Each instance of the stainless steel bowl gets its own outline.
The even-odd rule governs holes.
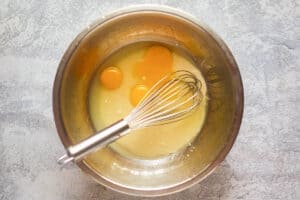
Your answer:
[[[108,147],[97,152],[78,163],[79,167],[98,182],[114,190],[132,195],[149,196],[160,196],[180,191],[204,179],[222,162],[232,146],[238,133],[242,117],[243,107],[243,89],[240,74],[236,63],[231,53],[223,41],[206,26],[187,14],[172,8],[160,6],[138,6],[120,10],[95,22],[80,33],[71,44],[64,55],[59,66],[53,88],[53,106],[55,121],[58,133],[64,146],[67,147],[80,141],[93,133],[93,127],[89,117],[87,106],[87,96],[90,81],[100,63],[115,51],[124,46],[139,41],[155,41],[164,42],[182,49],[189,54],[203,74],[207,84],[209,99],[209,105],[207,117],[201,132],[192,145],[180,153],[157,160],[139,160],[127,158],[117,153]]]

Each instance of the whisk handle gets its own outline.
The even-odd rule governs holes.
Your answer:
[[[113,124],[108,127],[85,139],[79,143],[75,145],[71,146],[66,149],[67,153],[58,160],[58,163],[64,165],[72,161],[78,161],[84,158],[86,155],[106,146],[108,144],[114,141],[129,132],[130,128],[127,122],[123,119],[122,119]]]

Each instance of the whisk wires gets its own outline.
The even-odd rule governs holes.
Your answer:
[[[202,99],[201,88],[201,82],[190,72],[184,70],[180,70],[173,73],[164,77],[159,81],[152,87],[141,101],[125,119],[129,125],[132,130],[141,128],[146,127],[165,124],[177,121],[182,119],[199,105]]]

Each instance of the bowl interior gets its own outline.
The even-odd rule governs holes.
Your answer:
[[[87,107],[87,97],[90,82],[99,65],[112,53],[126,45],[141,41],[155,41],[169,44],[182,49],[188,53],[201,71],[207,84],[209,103],[207,118],[201,132],[192,145],[178,155],[158,160],[136,160],[123,157],[108,147],[94,153],[78,164],[82,169],[92,176],[99,182],[111,188],[125,193],[149,196],[165,194],[180,190],[202,179],[220,163],[231,148],[238,131],[241,119],[243,106],[243,94],[240,76],[237,66],[231,54],[222,41],[205,28],[182,16],[166,12],[150,10],[142,10],[134,12],[122,13],[95,24],[84,31],[75,39],[65,54],[60,64],[54,86],[54,111],[57,128],[60,136],[65,147],[79,142],[83,139],[94,133]]]

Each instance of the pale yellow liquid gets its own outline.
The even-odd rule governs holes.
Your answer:
[[[207,90],[205,82],[199,70],[185,57],[178,53],[173,51],[173,70],[186,70],[195,74],[202,83],[202,93],[204,98],[196,111],[183,120],[173,123],[161,126],[151,127],[133,131],[110,145],[111,148],[123,155],[129,157],[143,159],[156,159],[180,151],[190,144],[199,133],[206,117],[207,107],[207,99],[205,98]],[[123,118],[129,114],[133,107],[130,103],[129,97],[131,88],[136,84],[136,80],[133,76],[133,68],[136,62],[142,59],[145,51],[149,44],[133,45],[124,48],[111,56],[100,68],[92,82],[89,95],[89,109],[92,122],[96,130],[100,130],[105,127]],[[123,80],[120,88],[113,90],[106,89],[99,83],[99,74],[102,69],[110,66],[114,66],[119,68],[123,73]]]

